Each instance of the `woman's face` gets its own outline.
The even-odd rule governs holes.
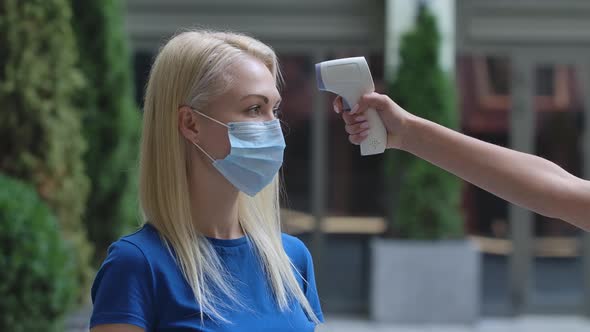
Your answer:
[[[209,104],[203,113],[223,123],[249,121],[267,121],[275,119],[281,99],[280,95],[275,85],[275,81],[272,74],[264,64],[255,58],[249,56],[243,58],[228,68],[229,73],[232,78],[231,85],[227,92],[211,100]],[[179,128],[185,137],[200,146],[215,159],[222,159],[230,153],[230,146],[227,128],[184,107],[180,110],[179,119]]]

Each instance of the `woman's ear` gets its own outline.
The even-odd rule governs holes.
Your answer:
[[[189,106],[181,106],[178,111],[178,128],[182,135],[188,140],[194,143],[199,143],[199,135],[200,125],[196,115]]]

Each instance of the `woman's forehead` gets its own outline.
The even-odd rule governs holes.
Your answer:
[[[276,82],[274,76],[266,66],[260,61],[252,57],[244,57],[228,68],[229,74],[231,77],[231,86],[228,92],[241,99],[251,95],[260,95],[266,97],[271,102],[281,98],[276,87]]]

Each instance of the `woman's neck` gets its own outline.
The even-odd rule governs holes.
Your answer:
[[[191,193],[191,209],[196,228],[204,235],[208,237],[222,239],[233,239],[241,237],[245,235],[238,219],[238,203],[239,191],[230,184],[219,185],[219,179],[214,175],[212,176],[202,176],[197,180],[191,180],[189,184]],[[222,175],[216,174],[220,177]]]

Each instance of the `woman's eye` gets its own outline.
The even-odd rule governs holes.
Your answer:
[[[246,110],[247,115],[251,117],[258,117],[262,115],[262,108],[260,105],[256,105],[251,107]],[[276,118],[280,117],[281,113],[281,111],[280,107],[275,107],[272,111],[273,116]]]
[[[273,114],[275,118],[279,118],[281,116],[282,112],[281,108],[279,107],[277,107],[273,109]]]
[[[261,107],[258,105],[251,107],[246,110],[246,113],[250,116],[255,117],[260,115],[260,111]]]

